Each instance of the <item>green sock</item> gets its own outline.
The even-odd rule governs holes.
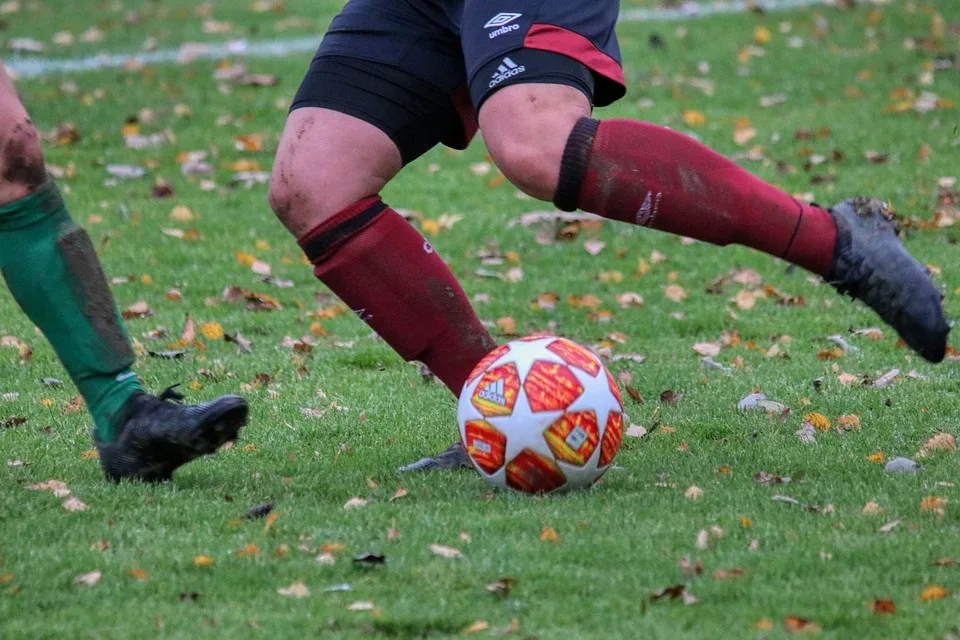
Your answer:
[[[0,208],[0,270],[18,304],[48,339],[83,397],[96,424],[97,435],[102,442],[114,440],[119,414],[131,394],[141,389],[137,376],[131,368],[135,358],[102,269],[88,235],[71,218],[52,180],[30,195]]]

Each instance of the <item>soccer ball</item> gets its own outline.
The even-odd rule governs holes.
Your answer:
[[[510,342],[493,350],[479,362],[470,375],[459,397],[458,417],[461,439],[474,465],[485,479],[495,485],[529,493],[563,491],[590,486],[608,470],[621,443],[624,419],[621,395],[615,381],[596,355],[570,340],[554,337],[531,337]]]

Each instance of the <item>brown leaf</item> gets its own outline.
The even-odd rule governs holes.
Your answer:
[[[815,622],[795,616],[787,616],[784,620],[784,626],[785,630],[791,633],[797,633],[801,632],[806,633],[818,633],[821,629]]]
[[[194,557],[193,562],[194,566],[201,568],[213,566],[215,562],[213,558],[209,556],[203,555]]]
[[[408,495],[408,491],[403,487],[399,486],[393,496],[388,500],[391,502],[402,498]]]
[[[506,598],[510,593],[512,589],[516,584],[517,580],[511,577],[502,577],[484,587],[486,591],[502,598]]]
[[[951,567],[956,566],[957,562],[954,559],[945,557],[946,558],[941,558],[935,561],[935,565],[941,567]]]
[[[682,600],[685,605],[692,605],[698,602],[698,598],[688,591],[683,584],[677,584],[659,590],[650,596],[650,601],[655,602],[662,599],[675,600]]]
[[[719,581],[739,577],[746,575],[746,571],[742,568],[737,567],[728,570],[724,569],[720,569],[714,572],[713,577],[714,580]]]
[[[896,607],[893,600],[874,600],[871,604],[872,611],[876,615],[893,615],[896,611]]]
[[[921,452],[925,455],[934,450],[952,451],[956,451],[956,443],[953,435],[945,432],[939,432],[924,443]]]
[[[147,580],[151,577],[148,571],[140,569],[130,569],[126,571],[127,575],[134,579],[142,581]]]
[[[145,301],[138,301],[121,313],[122,318],[125,320],[138,319],[154,315],[154,312]]]
[[[670,406],[677,406],[683,398],[685,394],[678,393],[669,389],[662,392],[660,396],[660,403]]]
[[[184,326],[181,332],[180,336],[181,344],[186,345],[192,343],[196,338],[196,330],[194,321],[190,314],[186,314]]]
[[[941,515],[944,513],[944,508],[948,502],[948,500],[934,496],[927,496],[922,499],[920,507],[921,511],[928,511],[935,512]]]
[[[688,556],[680,557],[678,563],[682,571],[685,576],[692,576],[701,575],[703,572],[703,565],[700,557],[697,557],[692,564]]]
[[[506,336],[517,336],[517,329],[515,320],[511,317],[501,317],[496,322],[496,323],[501,335]]]

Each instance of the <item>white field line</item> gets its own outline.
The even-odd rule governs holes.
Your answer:
[[[257,42],[235,41],[220,43],[191,43],[179,48],[132,52],[121,54],[102,54],[72,58],[46,58],[15,55],[5,58],[2,63],[16,76],[26,78],[119,68],[133,61],[143,65],[152,65],[204,59],[220,59],[228,57],[274,58],[315,51],[320,41],[320,35]],[[710,2],[688,2],[676,8],[633,9],[621,12],[620,22],[666,22],[700,18],[718,15],[742,13],[755,8],[771,11],[796,9],[825,4],[831,4],[831,0],[717,0]]]

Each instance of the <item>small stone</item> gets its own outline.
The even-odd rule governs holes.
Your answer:
[[[890,473],[915,473],[921,470],[923,468],[918,463],[910,459],[902,457],[898,457],[889,461],[884,468],[885,472]]]

